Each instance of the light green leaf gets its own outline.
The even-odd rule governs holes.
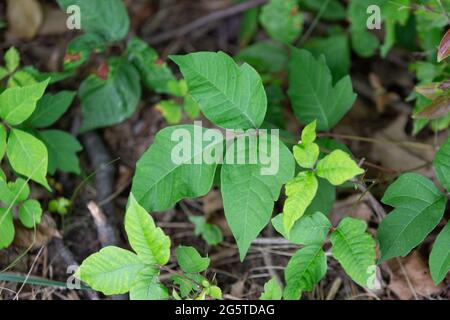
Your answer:
[[[178,201],[184,198],[191,198],[203,196],[211,189],[217,164],[196,164],[193,162],[203,159],[204,156],[208,155],[218,147],[223,147],[223,136],[209,143],[203,142],[202,149],[194,148],[193,136],[194,130],[198,130],[197,135],[201,136],[205,129],[198,126],[186,125],[181,125],[166,128],[158,132],[153,143],[138,162],[132,186],[132,192],[138,202],[147,210],[151,212],[168,210]]]
[[[330,230],[331,224],[328,218],[323,214],[319,212],[314,213],[309,215],[305,215],[296,221],[289,234],[286,234],[283,223],[283,212],[272,219],[272,223],[277,232],[283,235],[288,240],[293,243],[300,245],[322,245],[324,242]]]
[[[163,116],[166,120],[168,124],[178,124],[182,119],[182,109],[180,105],[171,100],[162,100],[156,105],[156,109],[161,112]]]
[[[316,134],[317,121],[315,119],[314,121],[305,126],[305,127],[302,131],[301,138],[301,142],[305,144],[309,144],[313,143],[316,139],[317,135]]]
[[[4,58],[6,67],[9,73],[13,73],[19,66],[20,62],[20,57],[19,53],[15,47],[11,47],[5,54]]]
[[[167,300],[169,297],[168,291],[166,287],[160,283],[158,278],[159,274],[158,270],[147,266],[145,268],[138,272],[130,289],[130,300]]]
[[[50,126],[56,122],[68,109],[70,105],[71,105],[76,94],[76,92],[72,91],[61,91],[55,94],[45,94],[38,102],[36,108],[33,113],[26,122],[26,124],[32,127],[39,128],[44,128]]]
[[[85,32],[99,35],[108,41],[118,41],[125,37],[129,29],[129,20],[127,11],[123,1],[121,0],[103,0],[99,1],[71,0],[58,0],[58,3],[65,12],[69,6],[75,5],[79,7],[79,12],[81,20],[81,27]]]
[[[327,180],[334,185],[340,185],[358,175],[364,173],[364,170],[359,167],[354,160],[352,160],[349,154],[341,150],[335,150],[330,154],[320,160],[317,166],[317,174],[318,176]]]
[[[20,206],[19,211],[19,218],[23,225],[28,228],[32,228],[38,224],[39,224],[41,220],[42,210],[40,203],[36,200],[35,199],[31,199],[26,201]]]
[[[7,155],[12,168],[18,173],[23,175],[51,190],[47,182],[46,177],[48,165],[48,155],[47,150],[43,142],[26,132],[18,129],[12,129],[9,136],[7,148]]]
[[[15,204],[18,204],[28,198],[30,191],[27,181],[21,178],[17,178],[15,182],[7,182],[5,177],[5,179],[0,180],[0,197],[1,201],[7,205],[8,207]]]
[[[0,161],[2,160],[5,154],[7,145],[7,133],[6,129],[3,124],[0,124]]]
[[[7,210],[6,208],[1,208],[0,206],[0,249],[8,247],[13,241],[14,240],[15,230],[13,220],[13,214],[11,210]]]
[[[215,53],[211,52],[200,52],[182,56],[172,56],[171,58],[179,67],[188,84],[190,94],[199,104],[204,115],[211,121],[218,126],[226,128],[239,129],[258,128],[263,122],[267,106],[267,100],[262,81],[258,73],[248,63],[238,66],[231,57],[222,52]]]
[[[276,279],[273,278],[264,284],[264,292],[260,295],[260,300],[280,300],[282,299],[283,291],[280,285]]]
[[[269,222],[273,212],[274,202],[278,199],[282,185],[294,176],[295,164],[292,155],[284,144],[274,136],[264,136],[272,146],[270,151],[262,146],[262,137],[260,136],[256,148],[249,147],[253,143],[245,143],[245,147],[240,143],[235,143],[237,146],[235,154],[246,156],[245,164],[239,164],[236,158],[233,164],[223,163],[221,171],[221,187],[225,216],[238,245],[241,260],[243,260],[251,243]],[[270,166],[262,163],[261,156],[271,160]],[[258,161],[251,163],[250,156],[260,155]],[[273,152],[278,147],[278,153]]]
[[[303,123],[309,123],[317,119],[317,129],[321,131],[328,130],[336,125],[352,106],[357,96],[353,91],[350,77],[347,76],[338,81],[333,88],[331,73],[322,55],[317,61],[309,51],[293,48],[290,62],[289,63],[289,88],[288,92],[296,117]]]
[[[327,260],[321,246],[315,245],[307,246],[297,251],[290,260],[285,270],[286,287],[284,291],[284,298],[288,300],[297,300],[300,298],[303,291],[312,291],[317,283],[325,276],[327,269]]]
[[[218,226],[212,224],[206,223],[204,226],[202,233],[202,236],[208,245],[212,245],[213,246],[218,244],[223,241],[223,236],[221,230]]]
[[[375,240],[366,231],[367,226],[364,221],[347,217],[346,216],[339,224],[335,231],[331,234],[330,238],[332,245],[332,255],[341,264],[345,271],[355,282],[364,287],[368,286],[369,278],[373,276],[376,256],[375,246],[376,246]]]
[[[296,160],[300,167],[309,169],[313,169],[318,159],[320,153],[319,146],[314,143],[301,143],[293,147],[294,156]]]
[[[135,68],[125,58],[109,58],[108,63],[109,71],[107,80],[104,80],[95,75],[90,76],[82,82],[79,92],[79,97],[81,101],[83,120],[82,126],[79,130],[82,132],[119,123],[131,116],[135,111],[141,98],[141,88],[139,75]]]
[[[287,43],[291,43],[299,37],[303,27],[303,14],[299,12],[298,0],[270,0],[270,2],[262,7],[260,18],[261,24],[270,36],[272,38],[279,41]]]
[[[450,192],[450,138],[448,138],[440,147],[439,151],[436,153],[433,164],[435,169],[436,175],[443,187],[444,186],[446,190]]]
[[[437,237],[433,245],[429,260],[430,269],[433,280],[436,284],[438,284],[443,281],[450,269],[450,223],[447,222],[446,226],[442,230]]]
[[[207,288],[207,295],[213,298],[214,299],[218,300],[222,299],[222,290],[219,288],[221,287],[215,286],[214,285]]]
[[[425,238],[437,225],[442,218],[445,210],[446,202],[446,198],[430,180],[416,173],[408,173],[400,176],[386,191],[382,199],[383,203],[394,207],[395,209],[383,219],[378,229],[378,236],[380,244],[381,256],[381,262],[394,257],[407,255],[411,250],[422,242]]]
[[[170,238],[164,234],[163,230],[156,226],[151,216],[137,202],[132,193],[130,194],[128,207],[125,216],[125,228],[130,245],[144,263],[151,265],[164,265],[169,261],[170,255]]]
[[[48,79],[42,82],[22,87],[16,87],[7,89],[0,94],[0,117],[10,125],[17,125],[28,119],[35,109],[38,100],[42,97],[50,79]]]
[[[296,177],[286,183],[285,189],[287,198],[284,204],[283,213],[283,223],[285,232],[289,235],[291,229],[296,221],[302,217],[305,211],[315,197],[318,187],[318,181],[313,172],[300,172]]]
[[[210,263],[210,258],[203,258],[194,247],[186,246],[180,246],[176,248],[176,256],[178,263],[183,271],[189,273],[198,273],[203,271],[207,269]]]
[[[8,70],[5,68],[0,66],[0,81],[7,77],[9,74]]]
[[[135,254],[127,250],[112,246],[108,246],[93,254],[83,261],[75,275],[77,278],[86,283],[95,290],[101,292],[106,295],[121,294],[129,292],[134,283],[137,275],[145,266],[139,257]]]
[[[134,37],[129,40],[127,47],[127,52],[129,59],[139,72],[139,73],[144,84],[148,89],[153,90],[159,93],[163,93],[174,94],[173,90],[170,90],[169,83],[177,82],[176,78],[166,63],[159,59],[158,53],[145,42],[137,37]]]
[[[75,137],[68,133],[60,130],[47,130],[39,132],[39,136],[47,147],[48,155],[48,171],[52,176],[58,168],[59,170],[65,172],[69,172],[77,174],[80,174],[81,170],[77,153],[82,150],[82,146]]]

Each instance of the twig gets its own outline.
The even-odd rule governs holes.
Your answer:
[[[331,287],[326,297],[326,300],[332,300],[334,299],[342,284],[342,279],[339,277],[337,277],[333,282]]]
[[[98,236],[102,247],[105,247],[111,245],[117,244],[117,239],[115,231],[111,225],[107,221],[106,217],[99,207],[94,201],[90,201],[87,206],[92,216],[97,229]]]
[[[150,44],[158,44],[170,40],[174,38],[183,36],[203,26],[215,21],[219,20],[238,14],[247,10],[264,4],[268,2],[268,0],[250,0],[240,4],[221,10],[213,12],[177,29],[166,32],[154,37],[155,38],[150,39]]]
[[[19,296],[20,293],[26,284],[27,281],[30,276],[31,272],[33,271],[34,267],[42,252],[44,248],[44,246],[42,246],[34,259],[29,271],[26,276],[25,281],[24,281],[13,299],[14,300],[18,300]]]

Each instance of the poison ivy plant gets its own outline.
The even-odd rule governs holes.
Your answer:
[[[306,124],[311,122],[317,119],[317,129],[321,131],[328,130],[337,124],[352,106],[356,98],[356,94],[352,91],[352,84],[349,76],[344,77],[333,86],[331,73],[323,56],[316,60],[310,52],[293,48],[291,54],[291,58],[289,62],[289,89],[288,94],[292,104],[295,114],[299,121]]]
[[[130,293],[130,300],[163,300],[169,298],[168,290],[159,280],[160,271],[169,262],[171,241],[161,228],[157,227],[151,216],[142,208],[131,193],[125,216],[125,228],[130,245],[135,252],[112,246],[106,247],[86,258],[80,266],[75,275],[79,279],[86,283],[93,289],[108,295]],[[173,282],[180,287],[182,297],[186,298],[193,293],[198,298],[204,299],[206,296],[221,299],[221,290],[216,286],[211,284],[198,273],[203,271],[209,266],[209,259],[201,257],[195,248],[179,246],[176,250],[176,257],[181,268],[185,273],[174,273]],[[180,297],[175,288],[173,292],[174,297]]]
[[[267,282],[264,286],[264,292],[260,295],[260,300],[281,300],[283,292],[283,290],[277,280],[273,278]]]
[[[220,228],[213,224],[207,222],[203,216],[190,216],[189,219],[195,226],[194,235],[201,236],[206,243],[213,246],[218,244],[223,241],[223,236]]]

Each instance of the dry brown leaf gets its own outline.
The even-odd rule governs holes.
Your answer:
[[[410,255],[404,258],[394,259],[388,262],[393,274],[388,287],[393,292],[402,300],[408,300],[416,297],[428,297],[431,295],[440,293],[444,287],[443,284],[436,286],[433,281],[429,273],[429,270],[427,265],[417,251],[413,251]],[[399,263],[399,260],[403,266],[403,269]],[[407,278],[405,275],[406,272]]]
[[[42,8],[40,4],[37,0],[7,0],[7,18],[8,22],[9,32],[16,37],[22,39],[30,40],[36,35],[43,20]]]
[[[427,119],[431,120],[440,118],[446,116],[450,111],[450,96],[448,95],[444,95],[436,98],[431,104],[421,111],[415,114],[414,115],[415,118],[422,119]]]
[[[15,223],[15,228],[16,232],[14,240],[14,245],[19,247],[26,248],[33,246],[34,248],[39,247],[45,245],[54,237],[59,237],[60,235],[56,228],[56,224],[52,217],[47,214],[42,215],[41,223],[36,227],[36,231],[32,229],[25,228],[21,223]]]

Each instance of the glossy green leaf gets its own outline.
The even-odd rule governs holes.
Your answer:
[[[365,222],[361,220],[345,217],[339,224],[335,231],[331,234],[330,238],[332,245],[332,255],[341,264],[345,271],[355,282],[364,287],[368,286],[369,278],[373,276],[374,268],[376,261],[375,241],[370,234],[366,233],[367,226]]]
[[[81,101],[83,120],[80,131],[85,132],[96,128],[103,127],[119,123],[131,116],[137,108],[141,95],[141,88],[139,75],[135,68],[125,59],[121,58],[109,58],[108,63],[109,72],[106,81],[96,75],[92,75],[83,81],[79,90],[79,97]]]
[[[93,33],[101,36],[108,41],[118,41],[125,37],[128,32],[130,24],[127,11],[123,1],[121,0],[103,0],[99,1],[71,0],[58,0],[59,5],[66,11],[67,7],[74,5],[78,6],[81,20],[81,28],[88,33]]]
[[[325,276],[327,269],[327,262],[325,254],[323,251],[321,246],[315,245],[307,246],[299,250],[293,255],[285,269],[285,273],[286,287],[284,291],[284,298],[288,300],[298,300],[300,297],[303,291],[312,291],[317,283]]]
[[[280,300],[282,299],[283,291],[280,285],[276,279],[274,278],[273,278],[264,284],[264,292],[260,295],[260,300]]]
[[[267,106],[267,100],[262,81],[258,73],[248,63],[238,66],[231,57],[222,52],[215,53],[211,52],[199,52],[183,56],[172,56],[171,58],[179,67],[188,84],[189,92],[198,103],[204,115],[216,125],[226,128],[241,129],[258,128],[263,122]]]
[[[146,267],[138,272],[130,289],[130,300],[167,300],[169,296],[167,288],[162,284],[160,283],[158,278],[159,274],[158,270],[150,267]]]
[[[16,125],[20,124],[30,117],[30,116],[35,110],[37,102],[43,95],[50,79],[45,80],[45,81],[23,87],[16,87],[7,89],[0,94],[0,117],[10,125]]]
[[[378,236],[380,244],[381,256],[381,262],[394,257],[407,255],[411,250],[422,242],[425,238],[437,225],[442,218],[445,210],[446,202],[446,198],[430,180],[416,173],[407,173],[400,176],[386,191],[382,199],[383,203],[394,207],[395,209],[383,219],[378,229]]]
[[[288,235],[285,231],[283,223],[283,212],[272,219],[272,223],[277,232],[283,235],[288,240],[293,243],[300,245],[322,245],[324,242],[330,230],[331,224],[328,218],[323,214],[319,212],[315,212],[315,213],[303,216],[296,221]]]
[[[317,60],[307,51],[293,48],[291,58],[289,64],[289,88],[288,92],[296,117],[303,123],[309,123],[317,119],[317,130],[323,131],[328,130],[335,126],[348,111],[352,106],[357,96],[353,91],[350,77],[347,76],[338,81],[334,87],[332,84],[332,76],[323,56]]]
[[[86,283],[92,288],[105,294],[105,295],[122,294],[129,292],[133,285],[137,275],[145,266],[139,257],[135,254],[127,250],[112,246],[108,246],[93,254],[83,261],[76,273],[76,277]]]
[[[44,143],[27,132],[17,129],[12,129],[9,136],[7,148],[7,153],[8,159],[12,167],[16,172],[25,176],[49,189],[50,189],[46,179],[48,164],[48,153]]]
[[[279,198],[281,188],[284,183],[294,176],[295,165],[292,155],[284,144],[275,136],[271,136],[268,144],[275,142],[278,144],[278,153],[274,153],[275,147],[269,152],[266,148],[261,148],[262,140],[259,139],[257,148],[251,148],[248,142],[244,147],[237,143],[236,155],[246,155],[246,159],[245,164],[239,164],[235,160],[233,164],[223,163],[221,171],[221,187],[225,216],[238,245],[241,260],[243,260],[251,243],[270,221],[275,201]],[[271,159],[270,171],[264,172],[270,167],[266,164],[263,164],[261,157],[262,153],[265,158]],[[256,155],[260,156],[259,160],[253,164],[250,163],[248,155]]]
[[[169,261],[170,255],[170,238],[164,234],[163,230],[156,226],[151,216],[138,203],[132,194],[130,194],[129,202],[125,217],[125,228],[130,245],[144,263],[150,265],[164,265]]]
[[[40,203],[36,200],[35,199],[31,199],[26,201],[20,206],[19,211],[19,218],[21,222],[24,226],[28,228],[32,228],[38,224],[39,224],[41,220],[42,210]]]
[[[11,210],[7,210],[6,208],[1,208],[0,206],[0,249],[8,247],[13,241],[14,240],[15,230],[13,220],[13,214]]]
[[[193,139],[195,129],[200,137],[205,129],[198,126],[188,125],[180,125],[166,128],[158,132],[153,143],[138,162],[132,185],[132,192],[138,202],[147,210],[151,212],[168,210],[178,201],[184,198],[191,198],[203,196],[211,189],[217,165],[216,163],[208,164],[195,164],[194,162],[200,160],[207,155],[214,153],[215,148],[223,146],[223,136],[209,143],[203,142],[201,150],[195,149]]]
[[[330,154],[320,160],[317,166],[317,174],[318,176],[327,180],[334,185],[340,185],[358,175],[364,173],[364,170],[359,167],[354,160],[352,160],[349,154],[341,150],[335,150]]]
[[[318,188],[318,182],[316,176],[311,172],[300,172],[296,177],[286,183],[285,189],[287,198],[285,201],[283,211],[283,223],[286,234],[289,234],[295,222],[303,216],[307,208],[311,203],[315,196]]]
[[[72,103],[74,98],[75,98],[76,92],[70,91],[61,91],[55,94],[45,94],[38,102],[36,108],[30,117],[27,119],[26,124],[32,127],[39,128],[44,128],[52,125],[67,111],[69,107]]]
[[[303,27],[303,14],[299,12],[298,0],[270,0],[270,2],[262,7],[260,18],[261,24],[270,36],[272,38],[281,42],[290,43],[296,40],[299,36]]]
[[[210,263],[210,258],[203,258],[194,247],[186,246],[180,246],[176,248],[176,255],[177,261],[183,271],[189,273],[198,273],[203,271],[207,269]]]
[[[446,190],[450,192],[450,138],[448,138],[440,147],[439,151],[436,154],[433,163],[437,178],[438,178],[440,183],[446,188]]]
[[[442,230],[437,237],[433,245],[429,260],[430,269],[433,280],[436,284],[438,284],[443,281],[447,274],[450,270],[450,223],[447,222],[446,226]]]
[[[82,150],[82,146],[76,138],[67,132],[59,130],[46,130],[39,132],[39,136],[46,146],[48,153],[48,172],[53,175],[56,171],[58,169],[64,172],[68,172],[77,174],[81,173],[80,165],[77,153]]]

